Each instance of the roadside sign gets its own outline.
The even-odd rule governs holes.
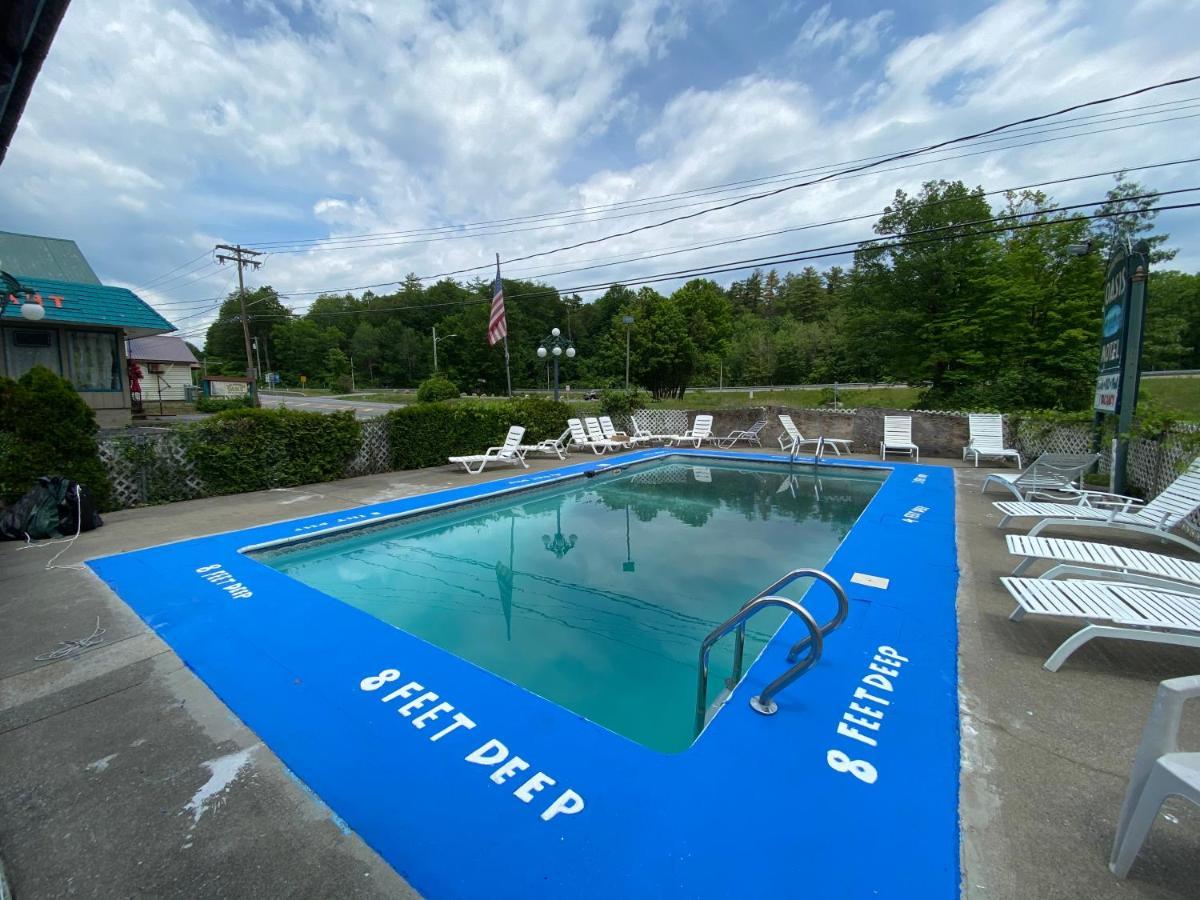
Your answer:
[[[1120,409],[1122,376],[1126,359],[1127,336],[1129,328],[1130,296],[1133,282],[1129,268],[1135,260],[1124,247],[1119,247],[1110,261],[1105,276],[1100,361],[1094,405],[1095,411],[1115,413]]]
[[[306,384],[307,380],[307,376],[303,374],[299,376],[300,383],[303,385]]]

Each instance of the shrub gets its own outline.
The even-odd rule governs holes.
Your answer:
[[[347,463],[353,459],[361,445],[361,427],[351,412],[325,414],[285,409],[239,409],[219,413],[211,418],[182,430],[181,436],[198,474],[210,494],[227,494],[328,481],[343,477]]]
[[[425,403],[433,403],[458,398],[460,393],[456,385],[448,379],[439,375],[434,375],[424,381],[419,385],[416,396],[418,402]]]
[[[438,403],[415,404],[389,412],[387,416],[392,469],[408,469],[445,464],[448,456],[479,453],[502,442],[510,426],[518,424],[526,427],[525,443],[560,436],[572,411],[568,404],[540,398],[526,398],[494,401],[466,400],[456,404]]]
[[[198,412],[209,413],[217,413],[229,410],[253,408],[253,399],[248,395],[240,397],[220,397],[202,396],[197,399],[196,408]]]
[[[646,407],[647,394],[636,388],[626,389],[615,389],[603,390],[600,395],[600,407],[602,414],[612,417],[621,416],[628,416]]]
[[[111,492],[107,474],[99,458],[96,439],[98,428],[95,414],[68,382],[44,367],[36,366],[18,380],[0,378],[0,498],[6,503],[12,503],[32,487],[37,477],[44,475],[62,475],[88,487],[98,507],[103,510],[110,508]]]

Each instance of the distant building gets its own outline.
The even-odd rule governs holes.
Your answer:
[[[132,416],[125,346],[126,339],[151,336],[175,330],[173,325],[128,289],[102,285],[74,241],[0,231],[0,280],[4,281],[0,301],[0,372],[16,379],[39,363],[69,380],[95,413],[102,427],[126,425]]]
[[[191,350],[181,338],[170,336],[151,336],[131,339],[126,342],[126,354],[129,360],[137,363],[142,371],[141,387],[143,405],[161,401],[180,401],[188,399],[188,389],[195,384],[193,372],[202,367]]]

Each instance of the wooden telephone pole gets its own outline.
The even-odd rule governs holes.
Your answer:
[[[261,256],[261,252],[244,249],[241,245],[230,245],[218,244],[215,248],[217,260],[222,263],[235,262],[238,268],[240,315],[243,333],[246,359],[246,375],[250,380],[249,389],[255,405],[259,405],[257,385],[258,373],[253,361],[249,324],[246,305],[243,272],[244,266],[248,265],[258,268],[263,263],[255,258]],[[228,252],[225,254],[219,253],[223,250]]]

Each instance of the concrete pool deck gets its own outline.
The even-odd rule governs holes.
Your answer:
[[[390,897],[412,895],[398,875],[334,817],[90,570],[42,568],[58,548],[25,550],[0,544],[0,854],[17,898],[77,895]],[[1200,657],[1185,649],[1099,641],[1077,653],[1059,673],[1047,673],[1040,664],[1070,630],[1068,623],[1006,620],[1012,605],[996,579],[1012,570],[990,501],[977,493],[986,471],[947,461],[926,461],[955,467],[958,498],[960,664],[963,750],[962,803],[964,894],[975,897],[1195,897],[1194,860],[1200,815],[1182,804],[1168,804],[1129,879],[1121,883],[1107,872],[1105,861],[1129,766],[1159,679],[1200,671]],[[208,499],[114,513],[57,561],[60,565],[168,541],[314,514],[512,475],[511,468],[474,476],[439,468],[373,476],[295,489]],[[106,642],[86,653],[57,662],[36,662],[33,657],[92,632],[99,616]],[[1200,747],[1200,732],[1190,720],[1184,745]],[[530,460],[534,472],[565,464]]]

